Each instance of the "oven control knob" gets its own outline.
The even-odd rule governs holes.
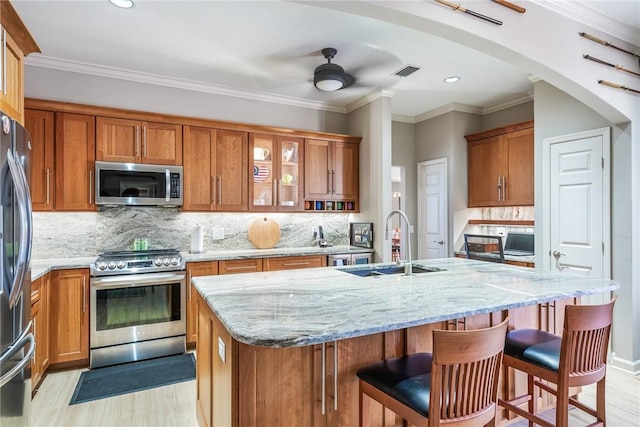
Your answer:
[[[179,261],[179,259],[177,258],[172,258],[171,260],[171,264],[174,265],[178,265]]]
[[[105,270],[107,267],[107,263],[105,262],[98,262],[97,264],[97,268],[100,270]]]
[[[170,261],[169,258],[165,258],[163,261],[163,263],[165,266],[169,266],[170,265]]]
[[[112,261],[108,263],[108,268],[112,270],[116,268],[116,263],[113,261]]]
[[[119,261],[117,264],[117,268],[122,269],[125,267],[125,262],[123,261]]]
[[[163,260],[160,258],[159,258],[155,260],[154,264],[159,267],[160,266],[163,264]]]

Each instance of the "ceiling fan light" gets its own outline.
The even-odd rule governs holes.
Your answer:
[[[314,82],[315,86],[320,90],[325,91],[335,91],[340,89],[345,85],[341,80],[326,78],[328,79],[324,79],[318,80]]]
[[[314,72],[314,84],[317,89],[328,92],[342,89],[352,84],[354,80],[352,77],[345,73],[344,69],[340,66],[331,62],[331,60],[337,51],[333,48],[326,48],[321,51],[328,61],[328,62],[317,67]]]
[[[134,6],[134,4],[132,0],[109,0],[109,2],[118,7],[123,8],[130,8]]]

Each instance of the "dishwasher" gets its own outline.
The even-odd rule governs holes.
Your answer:
[[[340,266],[349,265],[370,264],[372,261],[372,253],[368,252],[366,253],[340,254],[336,254],[328,255],[327,262],[327,266]]]

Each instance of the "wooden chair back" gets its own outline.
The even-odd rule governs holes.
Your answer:
[[[433,331],[433,349],[432,370],[429,411],[429,426],[437,426],[444,424],[451,426],[477,426],[495,422],[498,382],[509,316],[503,322],[492,328],[462,331]]]
[[[560,381],[566,381],[569,387],[595,383],[606,375],[606,363],[610,333],[613,316],[613,308],[617,298],[615,295],[610,302],[602,305],[576,305],[566,306],[561,350],[560,354],[559,373]]]

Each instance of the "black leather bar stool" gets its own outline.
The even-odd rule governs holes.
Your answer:
[[[568,426],[568,411],[569,403],[597,418],[593,425],[606,425],[605,408],[605,389],[606,361],[613,309],[616,300],[615,296],[610,302],[602,305],[586,305],[566,306],[562,337],[543,331],[532,329],[521,329],[510,331],[506,338],[503,364],[527,373],[528,379],[528,393],[506,401],[499,399],[499,405],[529,420],[529,426],[536,424],[551,427],[555,425],[542,419],[537,414],[536,386],[556,396],[556,426]],[[597,401],[595,410],[569,396],[569,388],[587,385],[597,383]],[[528,402],[527,411],[517,406]],[[550,382],[554,387],[544,383],[539,380]]]
[[[370,398],[377,401],[412,424],[422,426],[438,426],[445,423],[449,426],[472,426],[495,425],[498,380],[509,317],[497,326],[484,329],[459,331],[433,330],[433,353],[419,353],[379,362],[357,370],[359,379],[360,427],[370,425]]]

